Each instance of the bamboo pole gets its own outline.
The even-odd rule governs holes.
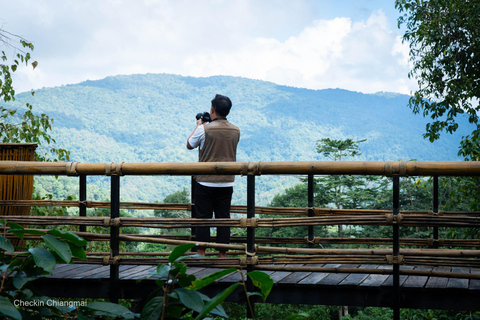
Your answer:
[[[389,161],[384,162],[376,161],[296,161],[274,162],[232,162],[156,163],[86,163],[56,162],[2,161],[0,165],[0,174],[68,175],[109,175],[113,173],[120,175],[193,175],[197,174],[238,175],[255,174],[253,175],[288,174],[345,175],[422,176],[436,175],[443,176],[480,176],[480,162],[474,161],[406,161],[395,162]]]

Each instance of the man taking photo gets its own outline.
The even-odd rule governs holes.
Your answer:
[[[206,117],[205,115],[197,121],[196,127],[187,140],[187,149],[192,149],[199,148],[199,162],[236,162],[236,151],[240,136],[240,132],[239,128],[229,122],[226,117],[229,113],[232,106],[232,102],[228,97],[217,94],[211,102],[210,117],[212,122],[204,122]],[[215,218],[230,218],[230,211],[235,175],[195,175],[195,192],[194,196],[195,202],[196,217],[200,219],[211,219],[215,212]],[[217,242],[228,244],[230,241],[230,227],[219,227],[217,230]],[[210,228],[206,227],[198,227],[196,230],[196,240],[202,242],[210,242]],[[205,255],[205,247],[200,247],[197,247],[197,253],[203,256]],[[218,253],[220,258],[227,258],[226,250],[222,250]]]

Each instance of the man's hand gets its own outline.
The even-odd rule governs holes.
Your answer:
[[[203,124],[203,115],[201,118],[196,121],[196,125],[197,127]]]

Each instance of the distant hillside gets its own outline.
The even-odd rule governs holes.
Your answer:
[[[439,141],[432,144],[422,138],[426,122],[421,115],[414,115],[407,106],[408,96],[397,94],[365,94],[338,89],[312,90],[282,86],[268,82],[237,77],[221,76],[198,78],[166,74],[147,74],[143,75],[115,76],[96,81],[87,81],[73,85],[37,90],[34,97],[27,93],[18,95],[15,104],[24,104],[27,100],[34,105],[36,111],[46,113],[55,119],[54,132],[58,145],[71,150],[71,160],[82,162],[193,162],[197,160],[197,151],[188,151],[185,147],[187,137],[195,127],[195,114],[210,109],[210,101],[217,92],[232,98],[233,106],[229,120],[241,128],[241,139],[238,152],[238,161],[268,161],[323,160],[315,150],[315,142],[323,137],[337,138],[369,139],[361,145],[363,155],[357,159],[374,160],[458,160],[457,155],[459,137],[468,133],[462,131],[453,136],[445,134]],[[159,179],[151,177],[127,177],[122,180],[122,197],[134,200],[162,200],[165,195],[188,186],[188,178],[171,177]],[[295,177],[260,177],[259,183],[258,201],[262,204],[268,203],[274,195],[297,181]],[[243,202],[245,196],[240,191],[236,193],[236,202]],[[240,190],[244,187],[244,177],[237,179]]]

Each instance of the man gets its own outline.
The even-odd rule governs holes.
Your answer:
[[[229,113],[232,106],[232,102],[228,97],[217,94],[211,102],[210,114],[212,121],[203,123],[201,119],[197,120],[196,127],[187,140],[187,149],[193,149],[199,146],[199,162],[232,162],[236,161],[236,152],[237,146],[240,136],[240,132],[239,128],[228,122],[226,117]],[[230,218],[230,209],[235,175],[198,175],[194,177],[196,181],[195,186],[195,205],[196,217],[200,219],[212,218],[215,211],[215,218]],[[230,227],[219,227],[217,230],[217,243],[230,243]],[[206,227],[196,228],[196,239],[201,242],[210,242],[210,228]],[[197,247],[197,254],[205,256],[205,247]],[[220,258],[227,258],[226,250],[220,250],[219,255]]]

